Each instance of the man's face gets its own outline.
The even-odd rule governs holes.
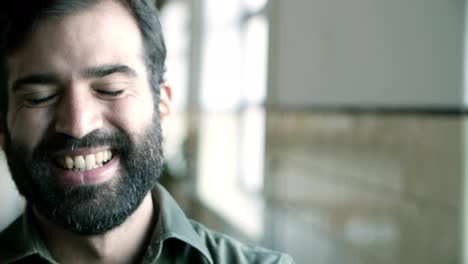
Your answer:
[[[159,116],[155,109],[147,71],[143,59],[144,54],[141,36],[137,24],[126,9],[114,1],[106,1],[88,9],[63,17],[40,22],[23,46],[9,58],[9,102],[7,116],[7,130],[5,134],[5,150],[12,175],[20,191],[37,210],[51,220],[73,231],[86,234],[102,233],[120,224],[134,211],[148,191],[153,187],[160,172],[162,161],[161,138]]]

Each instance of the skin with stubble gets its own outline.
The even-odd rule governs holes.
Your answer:
[[[39,226],[48,230],[42,234],[55,259],[65,263],[82,262],[85,258],[87,263],[127,263],[138,260],[148,238],[153,208],[149,192],[155,186],[162,167],[161,124],[169,112],[170,88],[162,83],[159,105],[155,108],[147,70],[143,58],[144,54],[141,36],[138,27],[128,10],[117,1],[104,1],[79,12],[58,18],[51,18],[39,23],[22,47],[9,58],[9,93],[4,147],[12,176],[19,190],[33,207]],[[67,243],[58,243],[67,238]]]

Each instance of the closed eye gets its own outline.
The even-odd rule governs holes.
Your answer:
[[[25,101],[28,106],[33,107],[37,107],[46,105],[51,102],[53,102],[53,98],[54,99],[59,95],[57,94],[52,94],[50,95],[45,97],[37,98],[26,98]]]
[[[122,92],[123,94],[123,90],[113,91],[97,90],[98,93],[111,96],[116,96],[121,94]]]
[[[99,95],[105,99],[112,99],[119,98],[119,96],[123,94],[124,90],[123,89],[121,90],[114,91],[104,90],[95,90]]]

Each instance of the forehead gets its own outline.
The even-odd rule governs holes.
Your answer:
[[[97,4],[72,14],[54,18],[49,18],[38,23],[22,47],[9,57],[8,64],[10,74],[9,79],[10,84],[14,79],[33,74],[46,72],[69,77],[85,68],[108,64],[126,64],[138,71],[144,71],[143,63],[142,38],[136,22],[128,10],[118,1],[102,1]]]

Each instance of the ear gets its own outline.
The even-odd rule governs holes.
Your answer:
[[[172,89],[170,85],[167,81],[164,81],[164,82],[160,84],[160,93],[159,104],[160,120],[162,128],[164,133],[166,129],[165,128],[167,122],[166,120],[170,115],[172,111]]]

